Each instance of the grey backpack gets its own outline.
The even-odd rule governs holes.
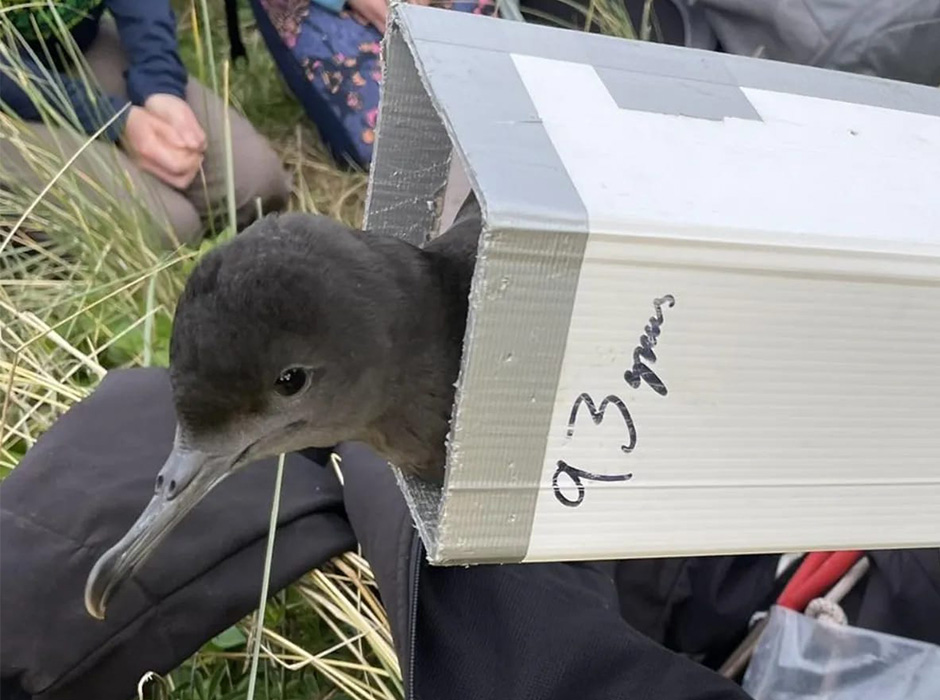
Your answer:
[[[940,87],[940,0],[654,0],[653,7],[662,2],[672,3],[684,19],[686,45],[707,49],[720,48],[726,52],[871,75]]]

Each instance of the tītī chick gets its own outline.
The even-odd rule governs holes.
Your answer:
[[[166,534],[220,481],[239,468],[258,459],[310,447],[330,447],[344,441],[362,441],[405,472],[438,483],[443,480],[445,449],[464,337],[470,287],[482,225],[479,205],[471,194],[447,232],[420,248],[392,236],[356,231],[324,217],[296,213],[265,217],[203,258],[189,277],[175,313],[170,350],[170,375],[178,425],[172,451],[156,478],[155,495],[127,534],[95,563],[85,586],[85,605],[91,615],[102,619],[110,596],[149,556]]]

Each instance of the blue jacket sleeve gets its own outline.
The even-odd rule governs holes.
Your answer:
[[[115,19],[120,37],[130,65],[127,75],[127,91],[133,105],[142,105],[147,98],[154,94],[165,93],[184,98],[187,74],[178,52],[175,17],[168,0],[107,0],[106,5]]]
[[[33,91],[39,92],[50,106],[68,119],[74,110],[81,129],[90,135],[96,132],[124,108],[125,101],[88,88],[83,82],[37,65],[31,59],[22,56],[18,67],[14,68],[0,57],[0,102],[5,110],[10,111],[26,121],[42,121],[42,113],[29,94]],[[115,119],[103,133],[104,137],[115,142],[123,132],[127,116],[126,112]],[[25,89],[24,80],[30,82],[30,90]]]

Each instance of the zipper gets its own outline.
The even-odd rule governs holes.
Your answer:
[[[411,552],[411,568],[409,578],[409,621],[408,644],[407,696],[407,700],[415,700],[414,684],[416,660],[415,643],[418,611],[417,600],[422,551],[421,540],[417,532],[413,530]]]

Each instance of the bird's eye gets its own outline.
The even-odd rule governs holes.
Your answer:
[[[307,383],[307,372],[303,368],[297,367],[293,367],[285,370],[279,375],[275,383],[275,391],[282,396],[291,396],[296,394],[304,388]]]

